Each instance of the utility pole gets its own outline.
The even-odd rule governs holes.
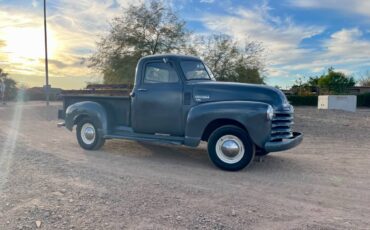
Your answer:
[[[44,27],[45,51],[45,71],[46,83],[44,87],[46,96],[46,104],[48,107],[49,103],[49,93],[50,87],[49,83],[48,70],[48,58],[47,41],[47,30],[46,13],[46,0],[44,0]]]

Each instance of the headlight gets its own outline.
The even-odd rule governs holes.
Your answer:
[[[274,113],[274,108],[273,110],[272,106],[269,105],[267,111],[267,120],[269,120],[269,121],[273,119]]]

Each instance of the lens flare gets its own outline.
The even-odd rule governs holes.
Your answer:
[[[17,97],[18,99],[15,105],[13,114],[10,126],[10,129],[5,138],[5,141],[0,151],[0,192],[2,189],[4,184],[6,183],[12,161],[13,155],[15,150],[19,132],[20,124],[22,118],[23,108],[23,102],[22,100],[23,90],[19,90],[18,93]]]

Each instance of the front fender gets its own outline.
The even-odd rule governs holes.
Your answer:
[[[98,103],[90,101],[85,101],[81,102],[75,103],[69,106],[66,110],[65,120],[65,124],[66,128],[72,131],[73,127],[76,123],[77,119],[81,116],[87,116],[94,121],[97,126],[98,131],[103,135],[103,136],[107,134],[108,126],[108,120],[106,111],[102,105]]]
[[[187,145],[195,146],[198,145],[207,126],[209,124],[213,121],[220,119],[227,119],[237,121],[245,127],[249,134],[252,140],[257,146],[262,147],[269,138],[271,129],[271,121],[268,120],[266,115],[268,104],[260,102],[242,101],[222,101],[220,102],[214,102],[201,104],[191,108],[188,114],[185,132],[185,140]]]

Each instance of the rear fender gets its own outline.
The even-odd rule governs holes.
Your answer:
[[[73,127],[81,116],[86,116],[93,120],[94,122],[97,126],[98,132],[100,132],[103,136],[107,134],[108,126],[108,120],[106,111],[102,105],[98,103],[90,101],[85,101],[81,102],[75,103],[69,106],[66,110],[65,120],[65,124],[66,128],[72,131]]]

